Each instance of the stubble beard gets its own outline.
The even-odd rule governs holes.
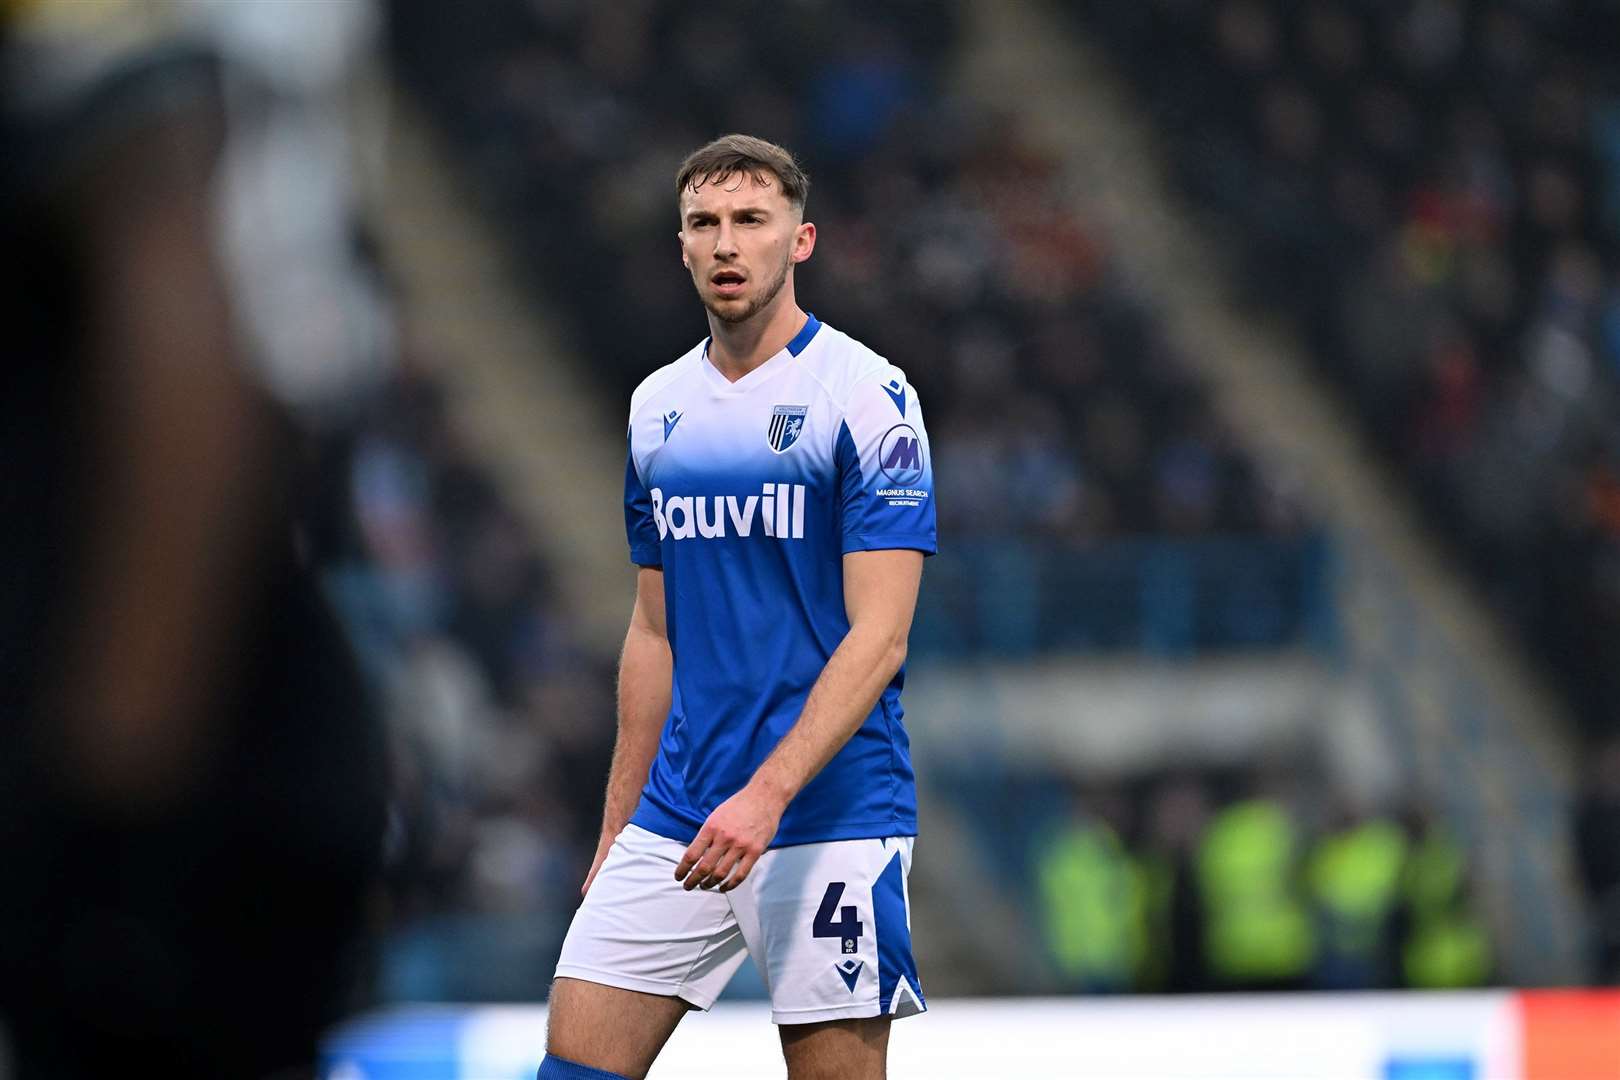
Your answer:
[[[792,263],[791,256],[786,256],[783,260],[773,281],[739,312],[730,312],[721,310],[705,296],[704,303],[708,311],[721,321],[733,325],[745,322],[760,312],[774,301],[783,288]]]

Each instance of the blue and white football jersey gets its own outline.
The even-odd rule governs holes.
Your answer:
[[[931,460],[917,395],[898,368],[812,315],[786,348],[734,383],[725,379],[707,358],[707,341],[646,379],[632,397],[625,499],[627,532],[633,563],[663,569],[668,633],[674,660],[672,706],[633,823],[660,835],[689,843],[713,809],[740,789],[798,718],[811,688],[849,629],[843,597],[842,555],[853,551],[906,548],[934,553],[936,536]],[[854,736],[788,806],[772,846],[916,834],[915,785],[901,706],[902,668]]]

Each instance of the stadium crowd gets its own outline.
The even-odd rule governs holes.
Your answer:
[[[1250,299],[1292,312],[1319,358],[1428,511],[1533,648],[1562,675],[1567,691],[1593,732],[1612,731],[1620,708],[1620,500],[1620,84],[1611,60],[1620,22],[1615,6],[1587,2],[1458,4],[1416,0],[1360,5],[1232,0],[1208,6],[1159,1],[1087,7],[1086,24],[1101,34],[1164,125],[1163,143],[1188,191],[1229,241]]]
[[[443,388],[415,362],[408,343],[401,352],[398,372],[357,423],[332,430],[319,439],[316,472],[325,479],[309,532],[330,589],[389,717],[395,790],[388,862],[394,936],[382,959],[380,990],[389,998],[522,1000],[541,995],[592,851],[580,841],[594,834],[613,733],[612,659],[581,645],[528,529],[460,439],[446,411]]]
[[[1250,299],[1294,314],[1313,351],[1421,504],[1525,641],[1558,676],[1602,763],[1620,744],[1620,316],[1620,80],[1611,59],[1620,13],[1611,3],[1498,0],[1469,5],[1413,0],[1364,5],[1238,0],[1207,6],[1157,0],[1146,4],[1089,6],[1083,21],[1104,38],[1163,125],[1167,150],[1189,194],[1228,239]],[[1587,783],[1579,816],[1577,855],[1602,926],[1594,970],[1598,978],[1619,978],[1620,885],[1608,850],[1620,841],[1614,822],[1614,781],[1598,764]]]

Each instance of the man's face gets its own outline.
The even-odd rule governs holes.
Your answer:
[[[815,226],[800,221],[801,213],[782,194],[779,181],[767,172],[758,177],[743,171],[720,182],[701,182],[697,188],[687,187],[680,199],[682,228],[679,234],[683,264],[689,269],[703,305],[721,321],[741,323],[769,305],[782,290],[792,266],[808,258],[814,246]]]

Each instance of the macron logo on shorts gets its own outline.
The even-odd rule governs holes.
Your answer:
[[[724,538],[728,536],[749,537],[757,525],[764,536],[782,540],[799,540],[805,537],[804,521],[807,493],[804,484],[764,483],[760,495],[750,495],[740,499],[736,495],[708,496],[665,495],[660,487],[649,491],[653,515],[660,539]]]

